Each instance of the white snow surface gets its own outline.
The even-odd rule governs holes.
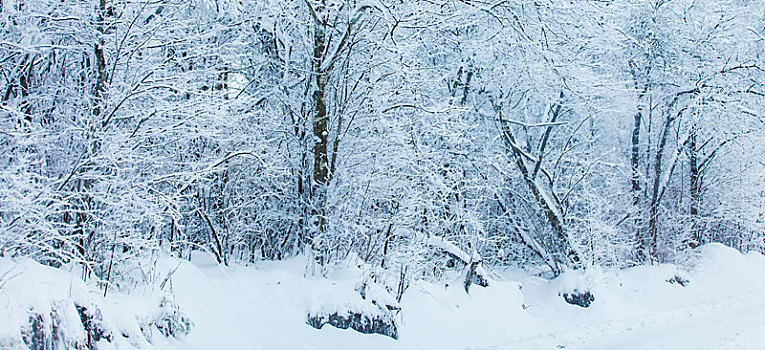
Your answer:
[[[53,317],[58,317],[59,321],[57,326],[65,337],[66,347],[73,347],[75,343],[81,345],[87,344],[86,335],[76,305],[87,308],[90,313],[98,311],[101,327],[112,332],[113,339],[111,343],[103,339],[96,344],[100,350],[117,349],[137,349],[148,348],[165,340],[156,328],[147,326],[160,314],[159,305],[166,296],[172,297],[158,288],[146,286],[134,295],[126,295],[110,290],[108,299],[103,297],[103,291],[82,281],[81,270],[75,272],[67,268],[58,269],[42,265],[30,259],[24,258],[16,260],[8,258],[0,258],[0,350],[26,349],[22,336],[22,328],[30,329],[29,322],[31,313],[41,316],[46,324],[46,335],[53,337],[51,326]]]
[[[98,343],[103,349],[397,349],[762,349],[765,339],[765,257],[756,253],[743,254],[719,244],[710,244],[699,249],[685,266],[661,265],[636,267],[623,270],[591,268],[585,271],[569,271],[551,282],[518,270],[493,271],[498,278],[487,288],[473,286],[467,295],[456,272],[453,279],[434,283],[421,281],[411,285],[401,301],[398,315],[399,339],[338,329],[326,324],[320,331],[306,324],[307,313],[345,309],[375,313],[381,310],[356,292],[363,271],[356,266],[348,266],[327,277],[306,276],[306,257],[301,257],[279,262],[260,262],[252,266],[219,267],[208,255],[195,254],[191,262],[167,257],[156,265],[172,272],[169,285],[175,301],[194,323],[189,335],[178,338],[151,337],[148,341],[128,340],[119,336],[113,343]],[[42,309],[67,300],[87,300],[102,307],[105,324],[117,332],[138,332],[136,319],[150,314],[158,299],[157,292],[131,296],[114,293],[104,299],[96,287],[83,283],[72,273],[39,265],[29,260],[13,260],[5,258],[0,260],[0,311],[0,349],[20,347],[2,339],[17,339],[19,325],[28,320],[28,308]],[[567,304],[560,295],[576,291],[592,291],[595,299],[589,309]],[[76,311],[70,310],[62,317],[76,335],[77,316]],[[668,281],[676,276],[689,281],[685,287]]]

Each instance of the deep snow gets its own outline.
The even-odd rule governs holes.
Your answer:
[[[552,282],[517,270],[493,271],[498,277],[487,289],[475,286],[466,294],[456,273],[454,279],[433,283],[419,282],[411,286],[400,302],[399,340],[325,326],[319,331],[306,324],[306,313],[328,308],[376,309],[355,291],[362,270],[350,265],[327,278],[305,277],[306,257],[279,262],[262,262],[252,266],[221,267],[203,254],[196,254],[191,262],[168,257],[159,260],[156,268],[159,275],[171,275],[164,289],[150,288],[131,296],[114,293],[104,299],[97,288],[84,284],[72,273],[39,265],[29,260],[0,259],[0,344],[2,349],[19,346],[18,327],[28,320],[27,310],[59,305],[68,300],[84,300],[102,306],[105,324],[117,334],[113,343],[100,342],[101,348],[208,349],[466,349],[761,349],[765,337],[765,257],[756,253],[742,254],[718,243],[699,248],[684,268],[671,265],[644,266],[621,270],[590,268],[586,272],[569,271]],[[142,341],[137,328],[151,318],[160,298],[172,298],[195,324],[189,335],[177,338],[154,336]],[[567,304],[560,295],[574,290],[591,290],[596,299],[588,309]],[[76,337],[76,313],[70,310],[63,315]],[[689,281],[686,286],[668,282],[676,276]]]

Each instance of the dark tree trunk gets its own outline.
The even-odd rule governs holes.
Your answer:
[[[313,181],[311,191],[313,205],[311,210],[312,220],[309,240],[316,255],[316,261],[322,266],[326,261],[325,247],[322,247],[321,236],[326,230],[326,211],[325,207],[327,186],[329,178],[328,138],[329,136],[327,106],[326,102],[328,74],[324,66],[327,47],[327,40],[326,33],[327,25],[324,19],[318,17],[317,11],[311,10],[314,17],[313,36],[312,78],[315,84],[312,97],[313,111]],[[320,10],[326,6],[325,1],[319,2]]]
[[[657,258],[658,226],[658,222],[659,208],[662,196],[661,181],[664,176],[663,159],[672,126],[676,117],[668,114],[665,120],[657,147],[653,165],[653,175],[649,208],[648,229],[650,235],[648,245],[643,247],[648,249],[648,255],[646,258],[651,262],[655,262]],[[672,168],[665,171],[672,172]],[[677,112],[679,117],[681,112]]]
[[[636,251],[637,259],[641,261],[648,260],[648,254],[647,250],[650,245],[650,241],[648,236],[644,230],[640,206],[641,198],[640,161],[640,138],[642,123],[644,115],[644,109],[642,102],[645,92],[645,90],[638,95],[638,109],[634,116],[634,124],[631,139],[631,158],[630,162],[631,168],[631,178],[632,202],[637,213],[634,220],[636,231],[635,235],[637,244]]]
[[[690,189],[689,193],[690,199],[689,207],[689,212],[691,220],[691,236],[688,244],[692,249],[697,247],[701,244],[700,230],[698,226],[698,221],[701,192],[701,174],[698,160],[697,137],[696,129],[694,128],[691,132],[689,143],[690,180]]]

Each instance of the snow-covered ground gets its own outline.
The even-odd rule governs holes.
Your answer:
[[[500,277],[487,288],[474,286],[468,296],[457,278],[437,283],[420,282],[411,286],[402,299],[398,317],[399,339],[324,326],[320,331],[305,324],[307,313],[326,307],[358,306],[366,303],[355,290],[361,271],[350,266],[328,278],[305,277],[306,258],[300,257],[281,262],[263,262],[252,266],[220,267],[201,253],[190,262],[169,258],[160,259],[157,271],[173,271],[162,293],[144,292],[145,297],[115,294],[104,299],[70,273],[37,265],[29,261],[16,262],[5,259],[1,263],[0,313],[0,339],[13,339],[18,326],[28,319],[25,310],[72,300],[102,305],[104,324],[117,332],[113,343],[99,342],[100,348],[209,349],[467,349],[761,349],[765,340],[765,256],[753,253],[743,255],[732,249],[716,244],[703,247],[684,268],[668,265],[638,267],[624,270],[589,269],[586,273],[570,271],[552,282],[517,271],[493,272]],[[169,295],[171,288],[173,300],[194,324],[190,334],[180,338],[149,337],[148,341],[138,341],[138,328],[152,318],[151,306]],[[589,308],[567,304],[560,294],[576,290],[591,290],[596,299]],[[63,314],[70,324],[76,324],[76,311]],[[667,281],[677,277],[688,282],[685,286]],[[0,348],[12,348],[13,342],[6,340]]]

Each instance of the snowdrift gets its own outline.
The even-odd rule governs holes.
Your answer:
[[[569,271],[552,282],[517,270],[493,271],[496,278],[488,288],[473,287],[468,295],[461,286],[459,272],[453,278],[437,282],[418,282],[409,288],[399,303],[385,298],[385,293],[370,286],[361,297],[358,281],[363,271],[352,264],[327,278],[307,276],[304,256],[281,262],[264,262],[251,266],[219,267],[211,257],[196,253],[191,262],[163,257],[158,264],[167,274],[167,288],[135,295],[111,294],[104,299],[99,290],[83,283],[73,273],[42,266],[29,260],[0,259],[0,349],[23,349],[42,342],[59,342],[69,348],[130,349],[248,349],[253,348],[310,349],[414,349],[430,348],[457,349],[473,348],[502,349],[692,349],[756,348],[752,339],[765,338],[757,320],[765,316],[765,257],[756,253],[743,254],[717,243],[696,250],[686,266],[662,265],[637,267],[624,270],[591,268],[585,271]],[[318,329],[311,326],[310,316],[340,314],[345,311],[373,317],[383,317],[396,326],[396,338],[334,327],[328,322]],[[586,308],[566,301],[564,296],[587,291],[594,297]],[[37,326],[46,339],[31,339]],[[177,326],[176,338],[166,330]]]
[[[192,323],[179,309],[171,294],[158,290],[130,296],[114,292],[107,298],[102,297],[103,291],[94,286],[85,284],[77,273],[41,265],[29,259],[14,260],[0,257],[0,349],[119,349],[146,348],[164,341],[165,337],[185,334],[190,330]]]

